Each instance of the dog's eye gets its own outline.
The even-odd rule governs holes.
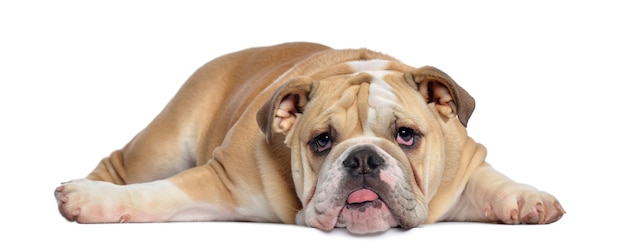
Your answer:
[[[319,135],[315,137],[314,137],[310,144],[316,153],[322,153],[328,150],[332,147],[332,141],[331,137],[329,133],[323,133]]]
[[[413,129],[405,127],[400,127],[397,132],[396,136],[396,140],[398,144],[403,145],[408,147],[412,147],[416,145],[416,141],[418,140],[418,135]]]

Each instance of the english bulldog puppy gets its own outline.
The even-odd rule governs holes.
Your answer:
[[[466,126],[475,106],[475,99],[443,71],[429,66],[414,68],[386,55],[366,49],[335,50],[320,44],[306,43],[288,43],[269,47],[251,48],[222,56],[204,65],[193,74],[159,115],[124,147],[111,153],[85,178],[64,183],[55,190],[59,211],[67,220],[88,223],[189,221],[241,221],[295,223],[327,231],[339,227],[358,234],[381,232],[393,227],[411,228],[440,221],[465,221],[516,224],[543,224],[558,221],[565,212],[555,197],[530,186],[512,181],[485,162],[486,149],[467,135]]]

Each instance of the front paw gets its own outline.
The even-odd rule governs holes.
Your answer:
[[[75,221],[79,223],[96,223],[125,222],[129,221],[130,217],[125,206],[123,206],[124,193],[122,188],[114,184],[104,182],[81,179],[64,183],[55,190],[55,195],[60,213],[69,221]]]
[[[522,186],[515,186],[502,189],[498,194],[494,195],[489,203],[484,207],[484,215],[489,221],[510,224],[546,224],[554,222],[560,219],[566,212],[555,197],[548,193],[535,190],[534,188]]]

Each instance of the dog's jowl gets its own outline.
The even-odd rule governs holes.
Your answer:
[[[54,191],[61,214],[68,220],[83,223],[184,221],[208,221],[215,220],[296,223],[325,230],[342,227],[354,233],[368,233],[384,231],[392,227],[410,228],[439,221],[471,221],[513,224],[539,224],[556,222],[565,212],[553,196],[527,185],[512,181],[485,162],[486,149],[467,135],[466,126],[476,104],[472,96],[441,70],[429,66],[416,68],[404,64],[389,56],[365,49],[335,50],[319,44],[289,43],[269,47],[251,48],[219,57],[198,69],[157,117],[124,147],[111,153],[85,178],[64,183]]]

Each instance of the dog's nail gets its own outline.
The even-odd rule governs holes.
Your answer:
[[[492,211],[490,210],[492,210],[490,205],[486,205],[488,206],[485,206],[484,210],[484,214],[485,218],[489,218],[491,214]]]
[[[510,218],[512,221],[512,223],[514,223],[518,222],[519,217],[519,213],[517,209],[513,209],[510,214]]]
[[[563,214],[567,213],[566,212],[559,202],[557,201],[554,202],[554,207],[558,210]]]
[[[539,213],[544,212],[545,209],[543,203],[539,202],[537,203],[536,203],[535,207],[536,211],[541,212]]]
[[[131,221],[130,220],[130,215],[126,214],[122,216],[121,215],[119,222],[119,223],[123,223]]]

